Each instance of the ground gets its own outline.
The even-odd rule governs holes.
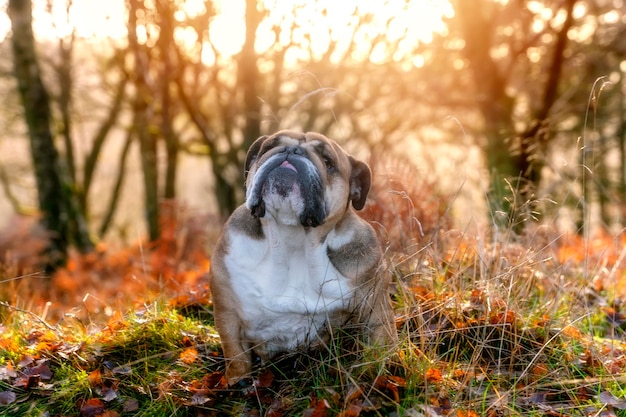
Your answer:
[[[338,334],[326,348],[313,352],[294,352],[265,365],[256,364],[254,378],[232,388],[225,384],[219,339],[213,327],[210,292],[205,276],[211,265],[193,219],[173,219],[159,241],[115,251],[102,246],[89,255],[73,254],[69,265],[33,291],[37,276],[10,274],[28,265],[6,266],[3,274],[0,337],[0,414],[8,416],[214,416],[219,415],[266,416],[499,416],[558,415],[601,416],[626,415],[626,358],[624,296],[624,237],[598,233],[593,238],[561,234],[548,227],[538,227],[521,235],[503,233],[471,234],[452,229],[432,233],[426,241],[406,239],[404,245],[388,245],[386,263],[395,280],[390,295],[394,301],[401,346],[392,351],[364,346],[356,334]]]

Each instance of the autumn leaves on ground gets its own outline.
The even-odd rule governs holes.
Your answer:
[[[0,235],[0,250],[3,256],[0,315],[0,416],[213,416],[217,415],[270,416],[457,416],[562,415],[599,416],[626,415],[626,345],[623,341],[626,315],[621,303],[625,296],[625,237],[599,233],[585,237],[560,233],[547,226],[530,227],[519,236],[507,231],[472,231],[455,229],[447,214],[445,198],[436,196],[426,183],[417,190],[400,193],[375,193],[366,211],[387,244],[387,264],[394,275],[393,296],[401,345],[395,352],[365,347],[351,334],[339,334],[323,351],[288,354],[265,366],[257,365],[253,383],[230,388],[225,384],[219,340],[212,326],[210,294],[205,275],[210,267],[206,249],[221,227],[219,220],[187,211],[171,203],[164,211],[161,239],[151,244],[141,243],[117,251],[101,245],[94,254],[74,254],[66,268],[47,278],[36,273],[38,249],[46,242],[31,220],[18,220]]]

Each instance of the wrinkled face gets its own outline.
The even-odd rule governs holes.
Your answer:
[[[282,131],[270,136],[262,136],[251,146],[246,159],[246,205],[254,216],[260,218],[270,216],[280,223],[288,225],[301,225],[307,227],[316,227],[331,218],[339,218],[348,208],[350,200],[356,209],[362,209],[370,186],[371,178],[370,170],[365,163],[356,160],[344,152],[334,141],[315,133],[299,133],[287,131]]]

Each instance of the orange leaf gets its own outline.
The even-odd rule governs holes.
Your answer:
[[[362,406],[355,404],[350,404],[347,408],[338,414],[337,413],[337,417],[358,417],[360,414],[362,410]]]
[[[531,370],[532,374],[536,377],[541,377],[545,376],[549,373],[549,369],[546,364],[542,363],[539,363],[534,366],[533,366]]]
[[[305,410],[306,414],[310,417],[326,417],[330,414],[328,411],[331,407],[326,399],[318,399],[314,397],[311,401],[311,408]]]
[[[466,377],[468,374],[468,372],[464,370],[459,369],[455,369],[453,373],[455,379],[460,380],[466,378]]]
[[[440,370],[439,370],[435,368],[429,368],[425,373],[425,378],[427,382],[432,383],[438,383],[442,382],[443,378]]]
[[[187,364],[191,364],[195,362],[196,361],[198,357],[198,353],[197,349],[193,347],[190,347],[182,351],[180,355],[180,359],[183,363]]]
[[[349,404],[350,403],[351,403],[363,395],[363,392],[359,385],[352,385],[348,391],[345,396],[345,403]]]
[[[0,338],[0,349],[4,350],[8,352],[15,352],[19,349],[19,345],[15,339],[11,338]]]
[[[120,330],[129,327],[129,323],[123,318],[122,314],[117,311],[115,311],[112,317],[108,320],[107,326],[111,331]]]
[[[469,410],[466,411],[462,410],[456,410],[456,413],[457,417],[478,417],[478,414],[473,411]]]
[[[562,330],[562,334],[568,337],[579,340],[583,337],[582,333],[577,329],[570,325],[566,325]]]
[[[100,370],[96,370],[88,374],[88,380],[91,386],[100,386],[102,383],[102,377],[101,372]]]
[[[394,401],[397,402],[399,401],[399,387],[404,387],[406,383],[404,379],[396,376],[381,375],[376,378],[374,382],[374,386],[378,389],[382,391],[386,391],[390,393]]]
[[[98,416],[99,417],[120,417],[120,414],[116,411],[112,411],[108,410]]]
[[[212,389],[226,389],[228,385],[225,377],[223,372],[215,371],[210,374],[206,375],[202,378],[202,386]]]
[[[91,398],[83,402],[80,408],[80,415],[84,417],[96,417],[101,415],[105,412],[104,403],[99,399],[95,398]]]
[[[496,313],[492,315],[490,319],[490,323],[495,325],[498,324],[512,324],[514,323],[516,318],[514,312],[510,310],[506,310],[508,311],[500,312]]]

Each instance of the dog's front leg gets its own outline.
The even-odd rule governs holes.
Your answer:
[[[381,294],[372,306],[370,313],[364,321],[366,329],[366,335],[368,344],[372,346],[383,346],[393,348],[398,342],[398,337],[392,308],[386,294]]]
[[[234,385],[242,379],[251,375],[252,367],[252,355],[251,350],[244,345],[241,339],[239,326],[232,326],[232,320],[226,329],[224,326],[217,325],[218,321],[218,317],[216,315],[216,324],[221,336],[221,342],[226,363],[225,376],[230,386]]]
[[[225,376],[229,385],[234,385],[243,378],[250,375],[252,370],[252,353],[250,348],[246,345],[242,339],[242,333],[241,322],[236,312],[231,309],[228,303],[222,301],[225,299],[216,294],[214,289],[214,316],[216,329],[220,335],[221,343],[226,364]]]
[[[229,386],[235,385],[238,382],[247,376],[251,375],[252,368],[251,363],[251,352],[243,348],[243,347],[240,343],[236,344],[227,343],[223,341],[223,347],[226,360],[226,367],[225,376],[228,382]]]
[[[391,348],[398,344],[398,338],[394,314],[389,295],[387,292],[387,279],[384,277],[376,276],[368,283],[372,287],[366,288],[361,287],[360,299],[363,300],[359,312],[360,322],[365,326],[365,335],[367,343],[371,346],[385,346]]]

